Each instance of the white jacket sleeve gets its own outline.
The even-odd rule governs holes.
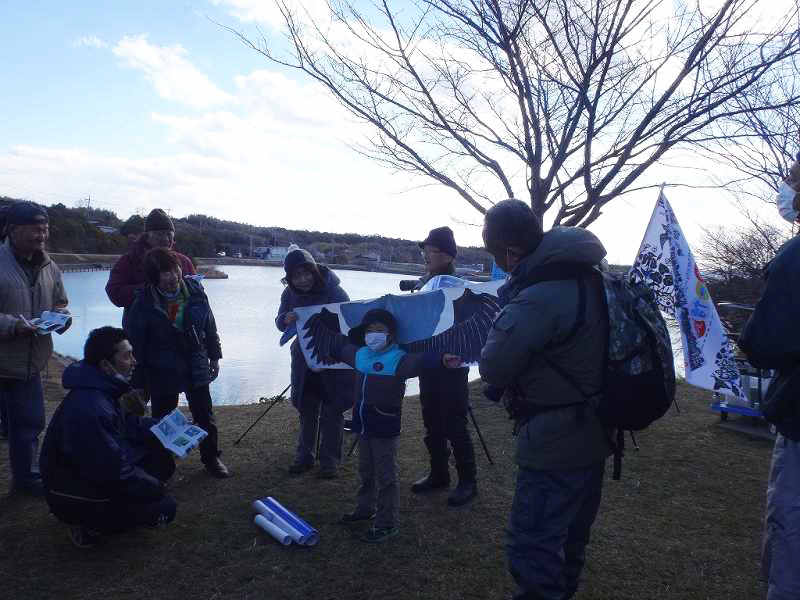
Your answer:
[[[790,222],[794,222],[798,217],[798,213],[794,206],[794,198],[797,193],[795,190],[784,181],[782,181],[780,185],[776,198],[777,207],[781,217]]]

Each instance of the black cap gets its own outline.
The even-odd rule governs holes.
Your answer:
[[[426,245],[430,245],[434,246],[443,252],[454,258],[457,256],[457,247],[455,241],[453,232],[448,226],[433,229],[429,233],[426,239],[419,243],[419,247],[422,248]]]
[[[359,346],[365,346],[365,340],[364,338],[367,327],[372,324],[379,323],[384,324],[388,329],[390,333],[394,335],[397,330],[397,322],[394,316],[388,311],[384,309],[370,309],[364,316],[360,325],[350,329],[348,336],[351,342]]]
[[[49,220],[48,214],[45,208],[39,205],[29,201],[20,201],[9,206],[5,212],[5,220],[7,226],[18,225],[28,225],[47,224]]]

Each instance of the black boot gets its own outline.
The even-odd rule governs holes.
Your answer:
[[[475,480],[464,480],[462,479],[450,494],[447,501],[448,505],[454,507],[462,506],[472,501],[477,495],[477,485]]]
[[[429,452],[430,458],[430,470],[429,474],[415,482],[411,487],[411,491],[415,493],[422,493],[448,487],[450,484],[449,469],[449,451],[445,439],[440,436],[432,436],[428,435],[424,440]]]
[[[457,485],[448,498],[448,505],[455,507],[465,505],[474,499],[477,495],[476,475],[477,471],[473,443],[467,427],[466,417],[464,413],[457,418],[453,417],[448,422],[450,426],[449,435],[452,445],[459,481]]]
[[[449,487],[450,483],[449,473],[445,472],[437,471],[432,470],[430,473],[417,481],[411,486],[411,491],[415,493],[423,493],[444,488]]]

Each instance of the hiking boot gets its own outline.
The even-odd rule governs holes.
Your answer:
[[[477,483],[473,480],[471,481],[460,481],[448,497],[447,502],[449,506],[454,507],[462,506],[472,501],[477,495]]]
[[[378,543],[383,542],[399,533],[398,527],[388,527],[380,528],[372,527],[360,537],[361,541],[369,543]]]
[[[375,512],[367,513],[361,513],[357,511],[353,511],[355,512],[344,514],[339,520],[340,524],[348,525],[371,520],[375,518],[376,514]]]
[[[334,465],[327,465],[325,466],[321,466],[317,472],[316,476],[320,479],[335,479],[337,476],[337,467]]]
[[[230,473],[227,468],[218,457],[216,457],[205,464],[205,468],[208,473],[217,478],[221,479],[230,477]]]
[[[99,532],[87,528],[81,525],[74,525],[69,527],[69,537],[72,543],[77,547],[83,549],[93,548],[99,543],[101,536]]]
[[[423,493],[448,487],[450,484],[449,476],[436,475],[432,472],[415,482],[411,487],[411,491],[414,493]]]
[[[290,475],[299,475],[313,469],[314,463],[312,462],[302,462],[296,461],[289,466],[288,471]]]

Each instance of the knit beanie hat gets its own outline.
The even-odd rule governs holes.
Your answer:
[[[175,232],[175,229],[172,221],[163,209],[157,208],[151,211],[145,220],[145,231],[163,231],[167,230]]]
[[[368,326],[372,324],[379,323],[384,324],[392,335],[396,334],[397,328],[397,322],[395,318],[389,311],[382,309],[370,309],[363,317],[360,325],[350,329],[348,333],[348,337],[351,342],[359,346],[365,346],[365,341],[364,337]]]
[[[485,242],[489,240],[500,241],[510,245],[518,246],[525,249],[530,255],[539,245],[543,236],[542,226],[530,207],[523,201],[516,199],[506,199],[497,203],[489,209],[485,215],[483,233]]]
[[[446,226],[444,227],[436,228],[430,231],[427,238],[418,244],[421,249],[426,245],[430,245],[434,246],[443,252],[454,258],[457,256],[457,247],[454,238],[453,230]]]
[[[314,258],[308,250],[297,248],[288,253],[284,261],[284,269],[287,277],[291,276],[293,270],[301,266],[307,266],[313,271],[317,271],[317,265]]]

